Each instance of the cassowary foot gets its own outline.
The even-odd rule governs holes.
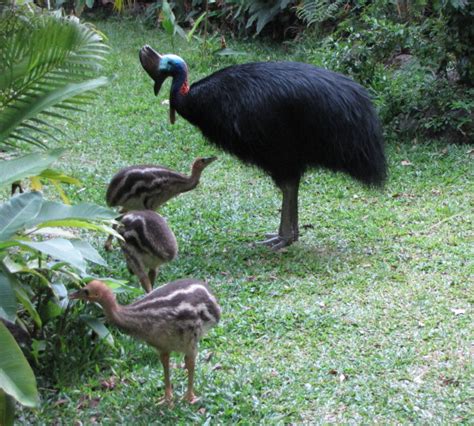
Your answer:
[[[279,234],[275,232],[271,233],[267,233],[265,234],[265,238],[270,239],[274,238],[279,236]]]
[[[296,239],[289,237],[282,236],[277,234],[273,234],[275,236],[273,236],[263,241],[257,242],[257,244],[262,245],[268,246],[272,251],[277,251],[292,244]],[[268,234],[268,235],[272,235],[272,234]]]
[[[200,401],[201,398],[197,397],[196,396],[194,393],[188,393],[182,398],[190,404],[194,404]]]

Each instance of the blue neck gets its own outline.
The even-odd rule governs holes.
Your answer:
[[[185,68],[179,68],[176,72],[176,73],[173,77],[172,83],[170,91],[170,99],[176,99],[183,96],[183,93],[180,92],[183,85],[187,80],[187,72]]]

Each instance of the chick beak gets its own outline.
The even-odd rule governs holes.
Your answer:
[[[82,294],[81,290],[79,290],[69,294],[68,297],[70,300],[74,300],[81,299]]]
[[[217,161],[217,157],[215,156],[211,157],[204,158],[204,162],[207,166],[208,165],[215,161],[216,159]]]

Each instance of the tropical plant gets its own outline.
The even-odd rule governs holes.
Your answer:
[[[346,10],[351,7],[350,3],[346,0],[303,0],[297,7],[297,16],[301,19],[306,22],[308,26],[315,25],[319,25],[328,20],[337,18]]]
[[[55,139],[57,133],[62,133],[56,122],[68,118],[68,113],[73,110],[80,110],[83,105],[92,99],[93,91],[108,83],[107,77],[93,77],[100,68],[108,49],[103,42],[103,37],[89,26],[80,23],[75,19],[63,18],[47,14],[19,13],[10,8],[0,18],[0,148],[17,147],[20,141],[43,147],[46,139]]]
[[[5,426],[14,424],[14,403],[13,398],[26,406],[31,407],[37,406],[39,400],[35,377],[33,372],[17,343],[4,324],[0,321],[0,345],[2,349],[0,353],[0,391],[0,424]]]
[[[114,233],[110,226],[116,214],[113,210],[91,204],[68,205],[53,201],[48,201],[38,192],[26,192],[14,197],[0,205],[0,318],[10,324],[18,323],[32,337],[37,339],[40,331],[47,322],[63,314],[67,306],[67,286],[78,283],[88,276],[87,261],[105,266],[105,262],[96,250],[76,232],[71,229],[83,229]],[[62,154],[63,150],[54,150],[0,162],[0,188],[10,184],[14,181],[40,173]],[[13,405],[7,400],[18,395],[9,391],[10,387],[2,381],[4,377],[0,375],[0,386],[7,394],[0,398],[3,402],[0,412],[7,412]],[[9,343],[8,350],[15,351]],[[90,323],[95,330],[98,325]],[[24,403],[20,397],[19,402]]]
[[[93,97],[94,90],[109,82],[106,77],[93,77],[100,68],[107,50],[100,34],[75,19],[61,18],[59,14],[35,13],[35,8],[19,9],[12,7],[3,10],[0,19],[0,148],[11,151],[12,158],[0,161],[0,190],[27,177],[34,192],[21,193],[0,205],[0,320],[0,341],[2,345],[0,384],[0,424],[13,423],[14,398],[24,405],[33,406],[37,401],[36,385],[28,365],[18,353],[18,346],[4,325],[28,332],[36,344],[31,349],[32,356],[37,360],[41,339],[47,339],[43,332],[45,324],[63,315],[67,308],[67,287],[88,277],[87,262],[106,265],[98,252],[77,231],[82,229],[117,234],[110,227],[117,213],[106,208],[90,204],[69,205],[45,199],[39,191],[44,180],[56,185],[63,200],[68,201],[60,183],[77,183],[78,181],[50,168],[64,151],[56,149],[19,156],[20,150],[26,146],[46,147],[48,141],[63,133],[56,124],[69,117],[70,112],[79,110]],[[91,322],[90,326],[103,335],[108,334],[103,327]]]
[[[262,0],[252,1],[246,0],[242,1],[232,0],[224,3],[234,4],[236,9],[232,17],[235,20],[243,20],[246,29],[254,29],[254,36],[259,35],[268,24],[280,20],[283,27],[288,26],[290,19],[290,17],[294,15],[293,7],[298,3],[292,0],[282,0],[274,1]]]
[[[175,15],[170,5],[167,0],[163,0],[161,6],[161,12],[162,16],[161,21],[162,26],[166,33],[169,37],[174,50],[174,37],[177,32],[182,38],[186,39],[186,35],[184,31],[181,26],[177,23]]]

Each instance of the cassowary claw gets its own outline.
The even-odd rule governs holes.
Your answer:
[[[184,398],[183,399],[190,404],[194,404],[200,401],[201,398],[198,397],[193,393],[189,394],[186,394]]]
[[[281,236],[277,234],[268,234],[266,235],[271,237],[263,241],[256,242],[256,244],[260,245],[264,245],[268,247],[273,251],[277,251],[292,244],[295,240],[293,238],[285,237]]]

